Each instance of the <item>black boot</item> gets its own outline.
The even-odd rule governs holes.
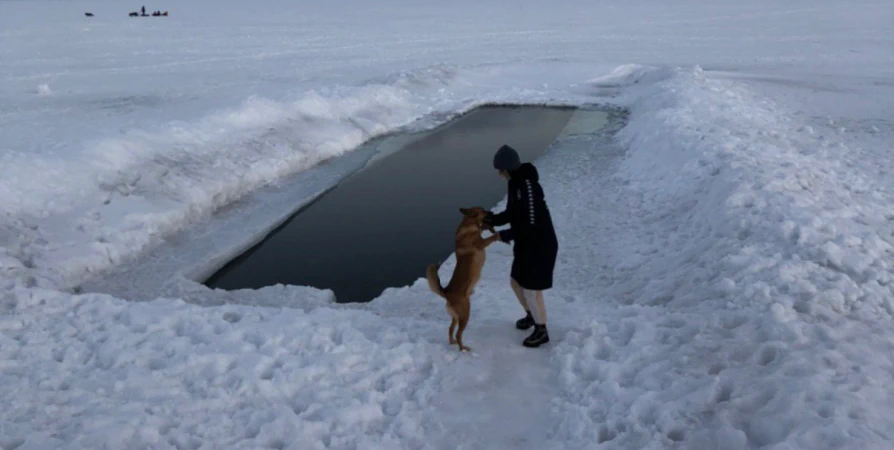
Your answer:
[[[520,319],[516,322],[516,328],[521,330],[525,330],[529,328],[535,324],[531,312],[527,310],[527,314],[524,318]]]
[[[526,347],[538,347],[541,345],[549,342],[549,338],[547,330],[546,325],[542,325],[536,324],[534,331],[530,336],[523,341],[523,345]]]

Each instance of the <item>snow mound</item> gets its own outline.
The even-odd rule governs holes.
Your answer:
[[[4,405],[0,434],[30,448],[111,448],[144,447],[175,448],[225,445],[231,448],[325,448],[332,445],[365,448],[394,448],[404,443],[423,440],[420,420],[431,379],[431,359],[443,357],[430,342],[419,342],[398,326],[358,326],[375,321],[371,313],[359,311],[281,309],[232,306],[205,308],[170,300],[133,304],[98,295],[74,296],[44,291],[18,304],[19,319],[0,315],[0,342],[6,353],[0,397]],[[90,417],[76,423],[59,418]],[[30,417],[18,423],[5,420],[16,417]]]
[[[604,75],[587,80],[587,84],[597,87],[617,87],[628,86],[642,82],[648,83],[653,82],[657,82],[672,76],[672,70],[665,68],[660,68],[638,64],[626,64],[618,66],[608,73]]]
[[[826,317],[844,314],[864,318],[890,318],[894,310],[891,286],[891,248],[887,208],[875,181],[846,167],[837,157],[844,150],[841,144],[815,139],[807,128],[768,100],[727,82],[708,79],[699,69],[651,87],[632,107],[631,125],[618,135],[632,149],[617,177],[642,194],[649,221],[660,225],[635,254],[660,244],[665,250],[636,262],[657,270],[675,269],[658,278],[652,270],[639,271],[637,275],[651,279],[649,288],[629,301],[645,304],[717,302],[736,306],[760,304],[767,308],[774,304],[783,311]]]
[[[48,96],[52,94],[52,92],[49,85],[47,84],[41,84],[37,86],[36,92],[38,96]]]
[[[574,207],[612,220],[562,228],[566,241],[588,242],[591,265],[576,268],[582,278],[590,269],[602,274],[575,293],[564,279],[564,294],[598,304],[589,322],[568,333],[553,362],[562,367],[559,381],[570,397],[553,401],[562,418],[557,433],[572,448],[583,448],[595,442],[607,448],[835,448],[859,444],[861,448],[886,448],[892,422],[884,413],[894,398],[875,378],[890,380],[892,342],[891,231],[879,184],[841,163],[842,144],[818,139],[782,107],[736,84],[712,79],[698,69],[677,71],[669,79],[639,88],[631,104],[630,122],[617,136],[628,149],[613,172],[588,171],[575,179],[575,191],[600,193],[583,205],[583,196],[575,196]],[[604,174],[609,183],[589,181]]]

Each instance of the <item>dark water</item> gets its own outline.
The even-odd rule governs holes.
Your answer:
[[[477,206],[492,207],[506,195],[507,184],[492,167],[492,155],[502,144],[509,144],[519,151],[524,162],[534,159],[552,143],[568,122],[575,110],[543,107],[488,107],[478,109],[432,131],[421,134],[401,149],[348,178],[297,214],[263,241],[225,266],[205,282],[210,287],[227,289],[256,288],[281,283],[332,289],[339,302],[368,301],[378,296],[387,287],[407,286],[423,275],[428,264],[443,261],[453,250],[455,230],[461,218],[458,208]],[[371,144],[383,147],[406,138],[397,136]]]

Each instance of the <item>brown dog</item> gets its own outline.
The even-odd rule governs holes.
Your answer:
[[[460,208],[463,218],[455,234],[455,243],[456,265],[451,279],[447,287],[442,287],[440,281],[438,273],[439,265],[435,264],[428,266],[426,275],[430,288],[433,292],[446,299],[447,303],[446,309],[452,318],[448,333],[450,345],[457,343],[460,351],[471,349],[462,344],[462,334],[467,325],[470,314],[470,298],[479,279],[485,262],[485,248],[499,239],[499,235],[495,234],[485,239],[481,238],[482,222],[488,211],[479,207],[467,209]],[[454,331],[458,323],[459,327],[454,340]],[[488,231],[494,232],[493,227],[487,227]]]

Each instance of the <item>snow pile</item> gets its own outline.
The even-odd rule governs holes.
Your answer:
[[[323,97],[313,91],[300,100],[287,105],[261,100],[251,100],[241,109],[209,117],[196,124],[173,125],[162,133],[131,132],[120,138],[102,140],[89,148],[80,160],[47,162],[40,173],[8,174],[7,195],[16,201],[4,203],[6,216],[29,217],[36,205],[43,205],[41,215],[67,220],[62,227],[70,228],[72,221],[82,237],[88,239],[87,247],[33,249],[47,259],[40,263],[52,266],[54,261],[70,261],[87,258],[69,270],[93,270],[115,263],[127,254],[141,249],[160,233],[170,233],[272,180],[310,166],[354,148],[366,139],[403,124],[407,119],[407,101],[393,89],[373,86],[345,99]],[[48,224],[40,227],[39,238],[52,243],[69,229],[53,229]],[[54,185],[52,180],[65,177],[65,185]],[[14,160],[10,170],[20,165]],[[46,222],[35,217],[33,222]],[[62,281],[70,274],[62,273]]]
[[[643,206],[649,213],[645,221],[661,225],[648,238],[640,240],[641,254],[660,247],[663,252],[639,260],[632,256],[630,264],[647,264],[655,269],[637,273],[650,279],[650,287],[629,302],[649,304],[676,302],[690,304],[710,299],[724,303],[773,306],[775,311],[832,317],[842,313],[868,319],[889,318],[894,311],[891,286],[891,250],[887,206],[879,186],[841,162],[838,156],[849,151],[840,144],[816,139],[809,126],[792,119],[771,102],[730,83],[706,78],[700,69],[654,86],[633,105],[632,125],[621,132],[620,139],[632,149],[618,177],[643,195]],[[674,267],[676,272],[654,275]]]
[[[52,92],[49,85],[47,84],[40,84],[39,86],[38,84],[36,91],[39,97],[40,96],[48,96],[52,94]]]
[[[557,399],[554,403],[564,418],[559,431],[578,449],[596,441],[614,448],[658,448],[677,445],[701,449],[885,447],[894,423],[886,412],[894,399],[888,387],[894,363],[891,324],[892,301],[890,255],[891,226],[887,224],[885,203],[869,178],[843,167],[834,157],[844,151],[839,144],[820,140],[777,105],[735,84],[711,79],[699,69],[677,72],[664,80],[640,89],[632,103],[629,125],[619,133],[620,142],[630,147],[615,173],[605,173],[612,183],[577,186],[583,192],[598,192],[602,200],[577,207],[613,217],[611,224],[592,225],[577,236],[566,227],[566,240],[594,240],[591,259],[605,272],[590,290],[588,301],[601,303],[594,310],[592,322],[568,333],[555,360],[563,369],[560,379],[573,400]],[[618,73],[618,84],[624,83],[628,73]]]
[[[42,291],[19,303],[16,316],[0,316],[0,341],[4,354],[0,400],[4,405],[0,427],[0,440],[6,448],[117,448],[140,447],[173,448],[324,448],[328,447],[387,448],[424,442],[422,419],[431,382],[431,359],[446,357],[436,344],[417,340],[396,323],[385,326],[368,312],[263,308],[236,306],[204,308],[170,300],[132,304],[97,295],[71,297],[62,293]]]

